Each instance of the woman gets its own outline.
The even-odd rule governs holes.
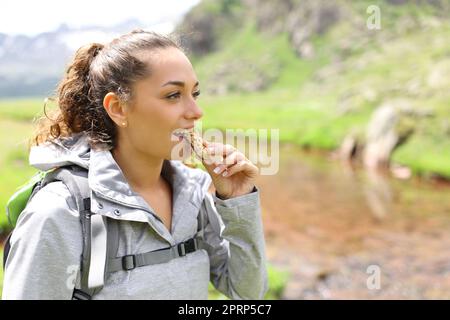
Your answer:
[[[267,276],[265,264],[264,241],[258,191],[253,184],[259,170],[242,153],[228,145],[209,143],[209,154],[223,156],[222,164],[204,163],[207,172],[189,167],[170,157],[176,142],[171,133],[179,128],[190,129],[203,114],[196,101],[199,94],[199,84],[191,64],[178,45],[168,38],[151,32],[137,30],[120,37],[106,45],[94,44],[79,49],[58,89],[59,112],[56,120],[41,126],[30,153],[30,164],[41,170],[68,165],[75,165],[88,170],[89,187],[92,191],[90,202],[91,211],[115,223],[118,230],[118,244],[115,257],[125,257],[175,246],[197,234],[199,213],[205,215],[204,239],[206,247],[175,258],[167,262],[123,269],[108,273],[101,288],[88,298],[94,299],[207,299],[209,280],[220,291],[232,299],[262,299],[267,289]],[[78,213],[68,188],[62,182],[51,182],[34,195],[20,216],[13,234],[4,277],[3,299],[71,299],[75,291],[80,288],[80,256],[82,252],[82,232]],[[216,194],[207,193],[212,181]]]

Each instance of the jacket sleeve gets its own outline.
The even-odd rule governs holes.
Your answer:
[[[67,198],[64,194],[65,190],[70,198],[70,193],[60,181],[48,185],[36,193],[20,216],[11,238],[11,247],[5,268],[2,298],[11,300],[22,299],[32,300],[71,299],[76,282],[79,276],[80,257],[82,249],[81,225],[79,221],[78,212],[69,206]]]
[[[204,232],[204,240],[207,244],[207,249],[210,259],[210,278],[216,289],[232,299],[263,299],[268,288],[265,255],[265,245],[259,198],[259,191],[255,188],[252,193],[223,201],[215,195],[208,194],[204,201],[207,220]]]

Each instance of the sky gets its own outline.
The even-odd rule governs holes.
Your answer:
[[[193,6],[201,1],[199,0],[83,0],[63,0],[59,1],[53,0],[0,0],[0,32],[12,35],[22,34],[30,36],[57,29],[63,23],[75,28],[86,26],[111,26],[132,18],[138,19],[149,26],[157,24],[161,25],[174,23]]]

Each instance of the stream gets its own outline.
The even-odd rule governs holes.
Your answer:
[[[270,263],[281,269],[289,271],[290,276],[283,299],[450,299],[450,182],[426,181],[416,178],[405,180],[393,178],[388,174],[374,173],[341,162],[326,154],[303,151],[293,146],[283,146],[280,151],[280,169],[276,175],[259,177],[257,183],[261,193],[262,214],[266,237],[267,257]]]

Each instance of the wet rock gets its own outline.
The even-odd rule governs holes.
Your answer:
[[[356,138],[352,135],[347,135],[343,142],[342,143],[339,149],[339,158],[346,161],[350,160],[356,157],[357,152],[358,148],[358,142]]]
[[[367,140],[363,160],[365,166],[370,168],[385,167],[389,164],[390,155],[396,146],[399,140],[399,137],[396,131],[396,127],[399,118],[396,109],[388,104],[377,109],[373,115],[368,125],[366,138]]]
[[[355,138],[350,135],[346,137],[341,145],[339,153],[341,159],[345,160],[349,160],[353,158],[356,153],[357,146],[357,142]]]
[[[368,168],[376,168],[389,167],[391,154],[396,148],[407,140],[414,130],[414,123],[407,117],[412,114],[417,115],[413,108],[408,106],[406,101],[393,101],[384,104],[375,111],[371,118],[366,131],[366,142],[363,154],[363,163]]]

